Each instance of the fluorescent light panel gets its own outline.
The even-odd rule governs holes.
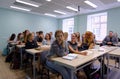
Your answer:
[[[19,7],[13,6],[9,6],[12,8],[21,10],[28,11],[32,11],[29,9],[27,9]]]
[[[54,12],[65,15],[67,13],[61,12],[63,11],[54,10]]]
[[[120,2],[120,0],[116,0],[119,2]]]
[[[52,14],[46,13],[44,15],[55,17],[57,16]]]
[[[53,0],[45,0],[49,2]]]
[[[83,2],[85,2],[85,3],[93,7],[94,8],[98,8],[96,7],[98,6],[93,3],[87,0]]]
[[[39,7],[40,6],[32,3],[31,3],[19,0],[17,0],[15,1],[23,4],[24,4],[35,7]]]
[[[78,10],[72,7],[68,6],[65,8],[67,8],[74,11],[78,11]]]

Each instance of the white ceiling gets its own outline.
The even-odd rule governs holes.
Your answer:
[[[31,11],[27,13],[32,13],[37,14],[44,15],[44,13],[48,13],[53,14],[57,16],[57,18],[61,18],[71,16],[78,14],[82,14],[87,13],[98,11],[104,10],[116,7],[120,7],[120,2],[117,2],[117,0],[88,0],[90,1],[97,5],[98,7],[96,9],[91,7],[91,6],[88,5],[83,2],[86,0],[53,0],[50,2],[45,1],[47,0],[23,0],[21,1],[25,1],[38,4],[39,5],[41,6],[37,7],[34,7],[23,4],[16,2],[16,0],[0,0],[0,7],[11,9],[13,9],[9,7],[12,6],[17,6],[25,8],[31,9]],[[71,6],[77,9],[78,6],[80,6],[80,12],[77,13],[74,11],[67,9],[66,6]],[[62,15],[58,13],[55,13],[54,10],[57,10],[62,11],[68,14],[65,15]],[[19,11],[21,10],[16,10]]]

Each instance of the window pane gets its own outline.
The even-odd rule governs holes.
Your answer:
[[[101,16],[101,20],[100,18],[101,22],[107,22],[107,16]]]
[[[68,40],[70,40],[71,36],[72,32],[73,34],[74,26],[74,18],[70,18],[68,19],[64,19],[63,22],[63,29],[62,27],[63,31],[64,32],[68,32]]]
[[[102,41],[105,37],[107,33],[107,12],[103,13],[95,14],[92,15],[88,15],[87,28],[87,30],[92,31],[95,35],[96,36],[96,40]],[[89,30],[89,29],[90,29],[91,30]]]
[[[74,21],[73,20],[69,20],[68,23],[68,25],[72,25],[73,26],[74,25]]]
[[[99,16],[95,16],[97,17],[93,17],[95,18],[94,22],[97,23],[99,23]]]

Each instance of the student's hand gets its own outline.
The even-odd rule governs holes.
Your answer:
[[[107,42],[107,44],[112,44],[112,42]]]
[[[80,52],[81,55],[87,55],[87,52],[81,52],[83,53]]]
[[[64,54],[65,56],[69,54],[67,53]]]

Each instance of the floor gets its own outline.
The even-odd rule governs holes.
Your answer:
[[[9,63],[5,63],[5,57],[1,55],[0,56],[0,79],[25,79],[25,74],[23,70],[11,70],[9,67]]]
[[[33,79],[29,77],[28,77],[24,70],[19,70],[21,69],[16,70],[10,69],[9,64],[10,63],[5,63],[5,56],[2,56],[0,53],[0,79]],[[120,79],[120,69],[112,68],[111,66],[111,71],[109,77],[109,79]],[[51,79],[55,79],[57,78],[53,75],[51,75]],[[113,66],[114,62],[112,59],[110,62]],[[40,79],[40,76],[38,76],[37,79]],[[61,79],[60,77],[59,79]]]
[[[18,69],[16,70],[10,69],[10,63],[6,63],[5,60],[6,57],[1,55],[1,52],[0,55],[0,79],[32,79],[32,74],[31,72],[33,72],[29,70],[29,72],[27,69],[27,75],[25,71],[26,70]],[[50,75],[51,79],[56,79],[57,77],[53,74]],[[36,78],[36,79],[40,79],[40,78],[39,74]],[[61,79],[61,77],[58,78]],[[31,77],[29,77],[30,75]],[[46,79],[46,78],[45,77],[45,79]]]

